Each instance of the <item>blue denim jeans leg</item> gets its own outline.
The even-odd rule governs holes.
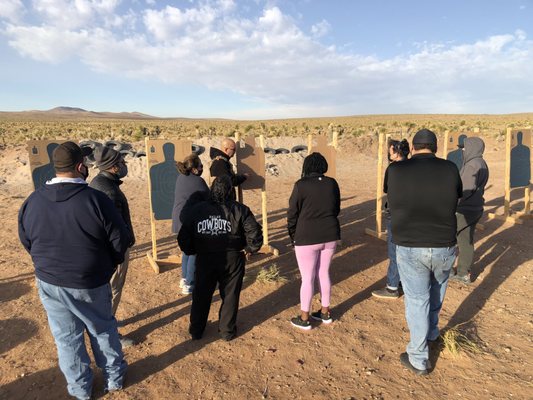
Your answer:
[[[194,285],[194,277],[196,266],[195,268],[196,259],[196,255],[187,255],[184,253],[182,253],[182,278],[185,279],[187,285]]]
[[[396,249],[396,245],[392,241],[391,220],[387,218],[386,228],[387,226],[387,245],[388,251],[389,265],[387,271],[387,288],[393,290],[397,290],[399,286],[400,282],[400,276],[398,271]]]
[[[397,258],[400,276],[405,296],[405,314],[410,333],[410,341],[407,347],[410,362],[416,369],[426,369],[430,367],[428,363],[429,353],[427,340],[435,340],[439,335],[438,323],[440,310],[441,310],[447,287],[449,274],[456,257],[456,247],[442,248],[420,248],[397,246]]]
[[[59,366],[66,379],[69,394],[80,399],[90,398],[92,390],[93,374],[90,368],[90,359],[85,345],[84,332],[87,331],[96,365],[102,369],[107,390],[122,388],[127,366],[122,350],[118,335],[116,318],[112,315],[111,302],[111,289],[109,284],[91,289],[75,289],[56,286],[37,279],[39,294],[42,303],[47,313],[50,329],[57,345]]]

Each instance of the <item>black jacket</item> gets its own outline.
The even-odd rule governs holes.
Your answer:
[[[181,228],[182,224],[182,219],[181,214],[183,210],[201,201],[206,200],[209,194],[209,188],[203,179],[199,176],[190,173],[189,175],[179,174],[176,180],[174,202],[172,214],[172,232],[177,234]]]
[[[124,194],[119,187],[123,183],[116,175],[106,171],[102,171],[94,177],[89,186],[106,194],[112,201],[124,220],[130,232],[131,238],[131,242],[130,247],[134,245],[135,241],[135,237],[132,224],[128,202]]]
[[[57,183],[40,187],[27,198],[20,210],[18,220],[20,241],[31,256],[34,263],[36,276],[47,283],[62,287],[88,289],[98,287],[108,283],[118,264],[122,263],[130,241],[130,235],[124,222],[111,201],[105,194],[89,187],[85,184],[71,183]]]
[[[482,212],[484,205],[484,192],[489,176],[488,166],[483,158],[483,154],[485,146],[483,140],[477,137],[465,138],[463,154],[464,162],[460,172],[463,188],[463,194],[460,200],[457,208],[457,212],[462,213],[469,213]]]
[[[229,160],[229,157],[225,153],[220,150],[216,148],[211,147],[210,150],[211,165],[210,166],[210,175],[214,178],[219,176],[226,175],[230,176],[233,186],[238,186],[246,180],[246,176],[237,174],[233,171],[233,167]]]
[[[392,240],[394,244],[406,247],[414,247],[431,248],[450,247],[456,245],[456,218],[455,214],[458,200],[462,194],[462,186],[458,169],[453,162],[438,158],[433,154],[423,154],[415,154],[411,159],[390,164],[385,172],[384,190],[387,194],[391,217]]]
[[[340,211],[340,192],[339,187],[335,179],[319,174],[311,174],[311,175],[300,179],[295,184],[289,200],[289,206],[287,214],[287,222],[289,235],[294,245],[307,245],[331,242],[340,239],[340,225],[337,217]]]
[[[247,206],[232,200],[223,205],[207,200],[188,208],[182,219],[183,224],[178,235],[178,242],[181,249],[187,255],[195,254],[240,251],[244,250],[249,253],[257,252],[261,247],[263,243],[262,229]]]

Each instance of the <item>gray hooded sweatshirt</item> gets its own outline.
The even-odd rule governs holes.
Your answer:
[[[467,213],[482,212],[484,204],[484,192],[489,176],[488,166],[482,156],[485,148],[485,145],[482,139],[477,137],[469,137],[464,140],[463,166],[460,171],[460,174],[463,186],[463,195],[458,204],[457,212],[462,213]]]

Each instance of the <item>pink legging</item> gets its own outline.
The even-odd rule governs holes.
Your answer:
[[[336,241],[310,245],[295,246],[295,252],[302,279],[300,294],[301,310],[304,312],[309,312],[311,307],[311,303],[314,292],[314,283],[317,270],[318,272],[322,307],[329,307],[330,303],[331,283],[329,273],[329,269],[332,258],[336,248]]]

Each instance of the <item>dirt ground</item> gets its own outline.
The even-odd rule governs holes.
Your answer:
[[[299,311],[299,275],[293,251],[288,247],[285,214],[292,185],[299,177],[303,157],[295,154],[268,156],[267,162],[278,166],[279,176],[267,175],[270,241],[282,251],[279,257],[257,255],[248,265],[238,319],[238,337],[230,342],[220,341],[217,331],[219,296],[215,298],[203,340],[191,342],[187,331],[191,297],[179,294],[180,267],[169,267],[157,276],[149,266],[145,255],[151,246],[148,195],[144,159],[130,160],[130,174],[122,187],[129,199],[137,241],[130,256],[132,260],[117,317],[122,323],[121,332],[140,343],[124,350],[129,366],[125,390],[104,396],[102,375],[98,372],[94,388],[94,398],[125,399],[425,399],[533,399],[533,310],[531,306],[533,221],[515,225],[483,217],[484,229],[476,232],[475,282],[469,286],[451,283],[441,315],[441,327],[445,329],[461,323],[481,349],[478,354],[462,353],[456,357],[446,350],[432,352],[433,371],[428,377],[416,377],[400,365],[399,354],[404,351],[409,335],[404,317],[404,299],[389,301],[372,298],[371,291],[384,286],[387,266],[386,243],[364,234],[365,228],[375,228],[376,147],[368,138],[342,141],[338,156],[337,171],[342,197],[342,242],[337,251],[331,268],[333,325],[317,325],[310,331],[304,332],[292,327],[288,321]],[[57,365],[56,349],[35,287],[32,262],[18,241],[16,216],[21,203],[32,190],[25,147],[17,146],[0,149],[0,206],[4,227],[0,232],[0,399],[68,399],[65,381]],[[486,211],[503,212],[504,144],[487,137],[486,157],[491,172]],[[261,283],[254,281],[258,271],[275,263],[288,280],[283,283]],[[170,223],[157,224],[161,252],[177,253],[175,238],[170,235]],[[246,193],[245,201],[256,214],[260,214],[260,192]],[[281,138],[266,144],[271,147],[288,147],[306,142],[297,138]],[[513,208],[523,208],[520,191],[514,191]],[[217,144],[203,137],[202,144]],[[320,304],[315,296],[313,309]]]

